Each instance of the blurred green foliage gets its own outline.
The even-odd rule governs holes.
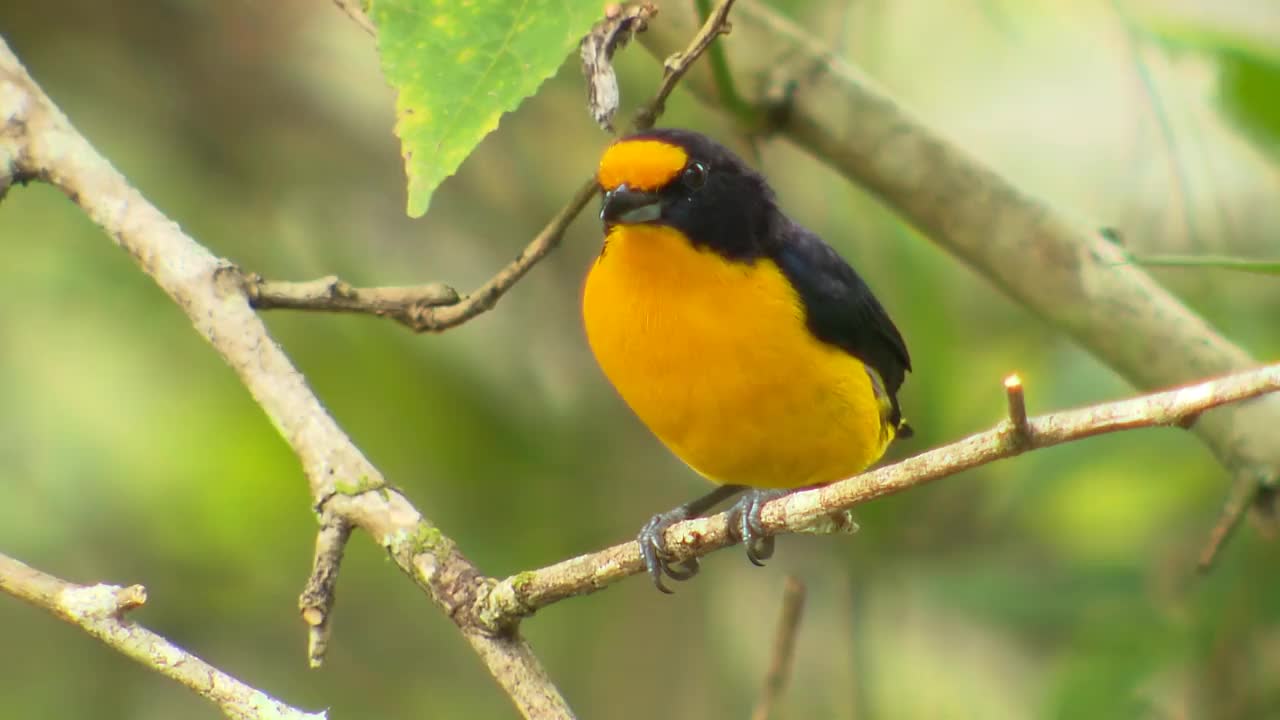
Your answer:
[[[1133,259],[1139,264],[1150,267],[1190,267],[1274,275],[1280,275],[1280,261],[1272,260],[1256,260],[1244,258],[1208,255],[1198,256],[1163,255],[1165,256],[1146,256]]]
[[[1274,90],[1280,85],[1280,43],[1276,42],[1275,35],[1280,29],[1272,10],[1244,0],[1227,0],[1218,9],[1207,3],[1197,9],[1197,3],[1184,3],[1182,8],[1161,8],[1157,3],[1138,3],[1148,5],[1144,17],[1151,38],[1164,44],[1174,52],[1206,53],[1214,57],[1219,70],[1218,93],[1221,106],[1228,116],[1265,148],[1273,152],[1280,152],[1280,98]]]
[[[1224,50],[1218,60],[1223,69],[1222,80],[1223,104],[1229,112],[1245,129],[1254,134],[1273,152],[1280,156],[1280,95],[1275,91],[1280,85],[1280,60],[1270,60],[1266,57],[1239,50],[1232,51]]]
[[[1207,578],[1191,570],[1226,490],[1222,471],[1191,434],[1165,429],[1103,437],[1002,462],[861,508],[854,538],[788,537],[764,571],[730,551],[709,558],[702,576],[665,598],[640,579],[544,610],[524,630],[582,718],[727,718],[747,715],[766,667],[783,574],[795,573],[810,586],[786,718],[1263,718],[1280,716],[1280,564],[1275,548],[1245,528]],[[0,211],[0,551],[76,582],[145,583],[151,600],[136,618],[218,666],[291,703],[345,718],[504,718],[514,713],[460,637],[364,535],[354,537],[340,583],[334,638],[326,668],[309,671],[295,599],[309,568],[315,523],[297,462],[234,377],[163,294],[62,195],[40,184],[11,190]],[[427,218],[408,221],[391,92],[370,40],[327,2],[45,1],[0,5],[0,32],[75,124],[155,203],[212,250],[271,278],[306,279],[334,272],[359,285],[445,280],[466,291],[510,259],[563,203],[608,140],[587,117],[579,71],[570,60],[439,188]],[[645,519],[705,489],[634,421],[597,372],[582,339],[577,306],[581,278],[599,243],[599,226],[585,213],[557,250],[490,313],[441,336],[417,336],[374,318],[268,313],[267,322],[329,408],[377,464],[489,574],[506,575],[631,537]],[[1275,160],[1223,116],[1218,53],[1141,45],[1153,82],[1134,82],[1132,40],[1109,2],[939,4],[925,1],[789,2],[792,15],[867,69],[932,124],[1037,194],[1100,225],[1117,225],[1136,252],[1276,256]],[[919,436],[892,451],[899,457],[992,425],[1004,412],[999,378],[1014,369],[1025,377],[1032,413],[1123,396],[1127,384],[810,157],[770,139],[760,158],[788,211],[832,241],[865,275],[904,331],[917,364],[902,397]],[[37,610],[0,597],[0,718],[215,718],[212,706]],[[1280,294],[1273,278],[1162,268],[1157,276],[1257,358],[1277,357]],[[677,92],[664,121],[738,141],[732,126]],[[625,103],[644,96],[658,81],[660,64],[632,48],[619,61]],[[1155,129],[1152,102],[1162,103],[1178,142],[1172,146]],[[1239,90],[1246,101],[1271,102],[1280,89],[1264,83]],[[1179,189],[1170,163],[1179,163],[1192,183]]]

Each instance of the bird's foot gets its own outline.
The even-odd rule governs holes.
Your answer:
[[[782,497],[791,491],[785,490],[769,490],[751,489],[728,510],[728,523],[731,532],[737,535],[744,545],[748,559],[756,566],[764,566],[764,561],[773,556],[775,545],[774,538],[766,534],[761,515],[763,506],[770,501]]]
[[[657,514],[648,521],[639,533],[637,540],[647,570],[658,590],[668,594],[674,592],[663,583],[664,575],[676,581],[683,581],[694,577],[700,569],[697,558],[690,558],[673,563],[671,555],[666,546],[665,536],[666,530],[675,524],[692,517],[683,505],[669,512]]]
[[[676,581],[683,581],[694,577],[699,571],[698,559],[693,557],[673,562],[672,557],[666,546],[665,533],[674,524],[703,515],[709,509],[720,502],[745,489],[741,486],[725,485],[704,496],[684,504],[670,511],[656,515],[645,524],[637,538],[642,558],[649,574],[658,590],[668,594],[673,592],[663,582],[664,575]]]

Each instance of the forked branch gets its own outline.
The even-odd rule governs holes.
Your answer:
[[[388,483],[331,417],[255,313],[252,304],[361,311],[400,318],[420,330],[442,330],[486,310],[560,240],[563,230],[595,193],[594,182],[585,183],[519,257],[471,295],[454,304],[438,306],[451,298],[449,290],[435,284],[423,287],[411,303],[404,288],[363,291],[329,278],[314,283],[281,285],[245,277],[237,268],[211,254],[153,206],[76,130],[0,39],[0,188],[31,180],[46,181],[70,197],[186,312],[197,330],[231,367],[298,456],[320,515],[365,530],[459,627],[463,635],[523,715],[540,718],[571,718],[573,714],[526,641],[510,628],[496,634],[478,623],[469,611],[496,581],[483,576],[444,534]],[[315,570],[300,605],[311,628],[311,661],[320,660],[327,637],[334,582],[346,527],[325,525],[318,536]],[[668,63],[666,76],[639,128],[655,116],[680,75],[706,48],[707,37],[718,35],[731,0],[722,0],[720,8],[681,56]]]
[[[1259,362],[1212,327],[1138,266],[1114,236],[1080,222],[1000,175],[989,163],[937,132],[890,93],[815,36],[761,0],[742,0],[734,9],[734,41],[723,44],[736,82],[758,117],[773,121],[769,127],[883,202],[933,242],[987,277],[995,286],[1060,329],[1140,389],[1154,389],[1253,367]],[[1218,547],[1243,514],[1236,499],[1249,498],[1259,507],[1268,507],[1280,482],[1280,445],[1273,437],[1280,424],[1280,396],[1213,414],[1195,422],[1193,428],[1232,477],[1233,490],[1209,550]],[[681,45],[698,18],[689,4],[673,3],[663,8],[663,19],[638,39],[660,58]],[[737,116],[711,75],[699,68],[683,84],[711,105]]]
[[[803,612],[807,588],[797,577],[789,575],[785,578],[781,608],[775,634],[771,659],[759,699],[751,715],[751,720],[769,720],[781,699],[791,674],[796,641]]]
[[[324,720],[325,713],[309,713],[287,705],[221,671],[157,634],[126,619],[126,613],[145,604],[147,598],[145,589],[140,585],[125,587],[102,584],[87,586],[77,585],[37,570],[0,553],[0,591],[43,609],[65,622],[78,626],[88,634],[143,665],[183,685],[212,702],[229,718],[236,720]]]
[[[1174,389],[1104,404],[1028,418],[1011,401],[1011,416],[994,428],[837,483],[789,495],[766,504],[761,517],[769,534],[814,532],[856,505],[1021,453],[1112,432],[1159,426],[1181,426],[1185,420],[1217,407],[1280,391],[1280,363]],[[543,607],[569,597],[592,593],[645,569],[637,544],[630,542],[504,579],[483,599],[477,614],[494,627],[507,626]],[[666,535],[667,546],[676,560],[702,556],[738,542],[727,523],[725,513],[712,517],[687,521],[671,526]]]
[[[355,288],[334,277],[299,283],[268,281],[256,276],[245,287],[255,307],[259,309],[281,308],[330,312],[353,312],[391,318],[417,332],[440,332],[457,326],[489,310],[535,265],[557,247],[567,229],[596,194],[597,186],[594,176],[588,178],[515,259],[470,294],[460,295],[450,287],[436,283],[414,288]],[[654,95],[636,111],[629,131],[641,131],[652,127],[665,108],[665,102],[681,79],[715,39],[728,31],[728,14],[735,0],[720,0],[685,48],[665,59],[663,77]]]

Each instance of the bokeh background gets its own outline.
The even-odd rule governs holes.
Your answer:
[[[664,598],[641,578],[543,610],[524,630],[582,718],[742,718],[751,710],[765,670],[785,574],[796,574],[810,589],[792,684],[781,709],[788,718],[1280,718],[1280,553],[1247,528],[1206,578],[1191,569],[1226,492],[1224,473],[1190,433],[1154,429],[1035,452],[857,509],[862,531],[853,537],[786,537],[768,569],[753,569],[737,551],[710,557],[700,578]],[[130,259],[55,190],[36,184],[8,193],[0,218],[0,551],[75,582],[145,583],[151,602],[134,617],[223,669],[289,702],[344,718],[507,718],[515,714],[454,629],[362,534],[354,537],[340,583],[334,642],[324,669],[309,671],[295,600],[308,571],[315,525],[297,462],[228,369]],[[570,62],[478,148],[418,222],[407,219],[392,105],[371,41],[326,0],[202,2],[195,0],[11,0],[0,5],[0,33],[77,126],[154,202],[214,252],[274,279],[307,279],[333,273],[360,285],[447,281],[467,291],[513,257],[588,174],[607,139],[587,118],[579,70]],[[865,68],[937,129],[1062,209],[1095,224],[1118,226],[1136,251],[1280,256],[1280,7],[1260,0],[1057,1],[795,0],[782,9]],[[372,318],[270,312],[268,324],[339,421],[383,470],[488,573],[501,576],[628,539],[648,517],[705,490],[626,410],[593,366],[577,318],[579,282],[600,241],[591,211],[573,225],[562,247],[488,314],[441,336],[419,336]],[[781,140],[767,140],[759,156],[788,210],[834,243],[863,272],[902,327],[917,364],[902,397],[919,435],[893,452],[909,454],[990,426],[1003,414],[1002,375],[1022,372],[1033,413],[1124,396],[1128,384],[823,166]],[[0,718],[217,718],[212,706],[38,610],[0,596]],[[1177,269],[1157,276],[1259,359],[1280,354],[1280,278]],[[660,65],[637,46],[620,59],[624,100],[633,104],[655,87]],[[736,141],[734,128],[678,91],[664,120]]]

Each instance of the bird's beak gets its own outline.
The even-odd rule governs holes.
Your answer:
[[[600,215],[601,220],[607,225],[620,224],[633,224],[657,221],[661,215],[661,199],[657,194],[633,190],[623,184],[604,194]]]

